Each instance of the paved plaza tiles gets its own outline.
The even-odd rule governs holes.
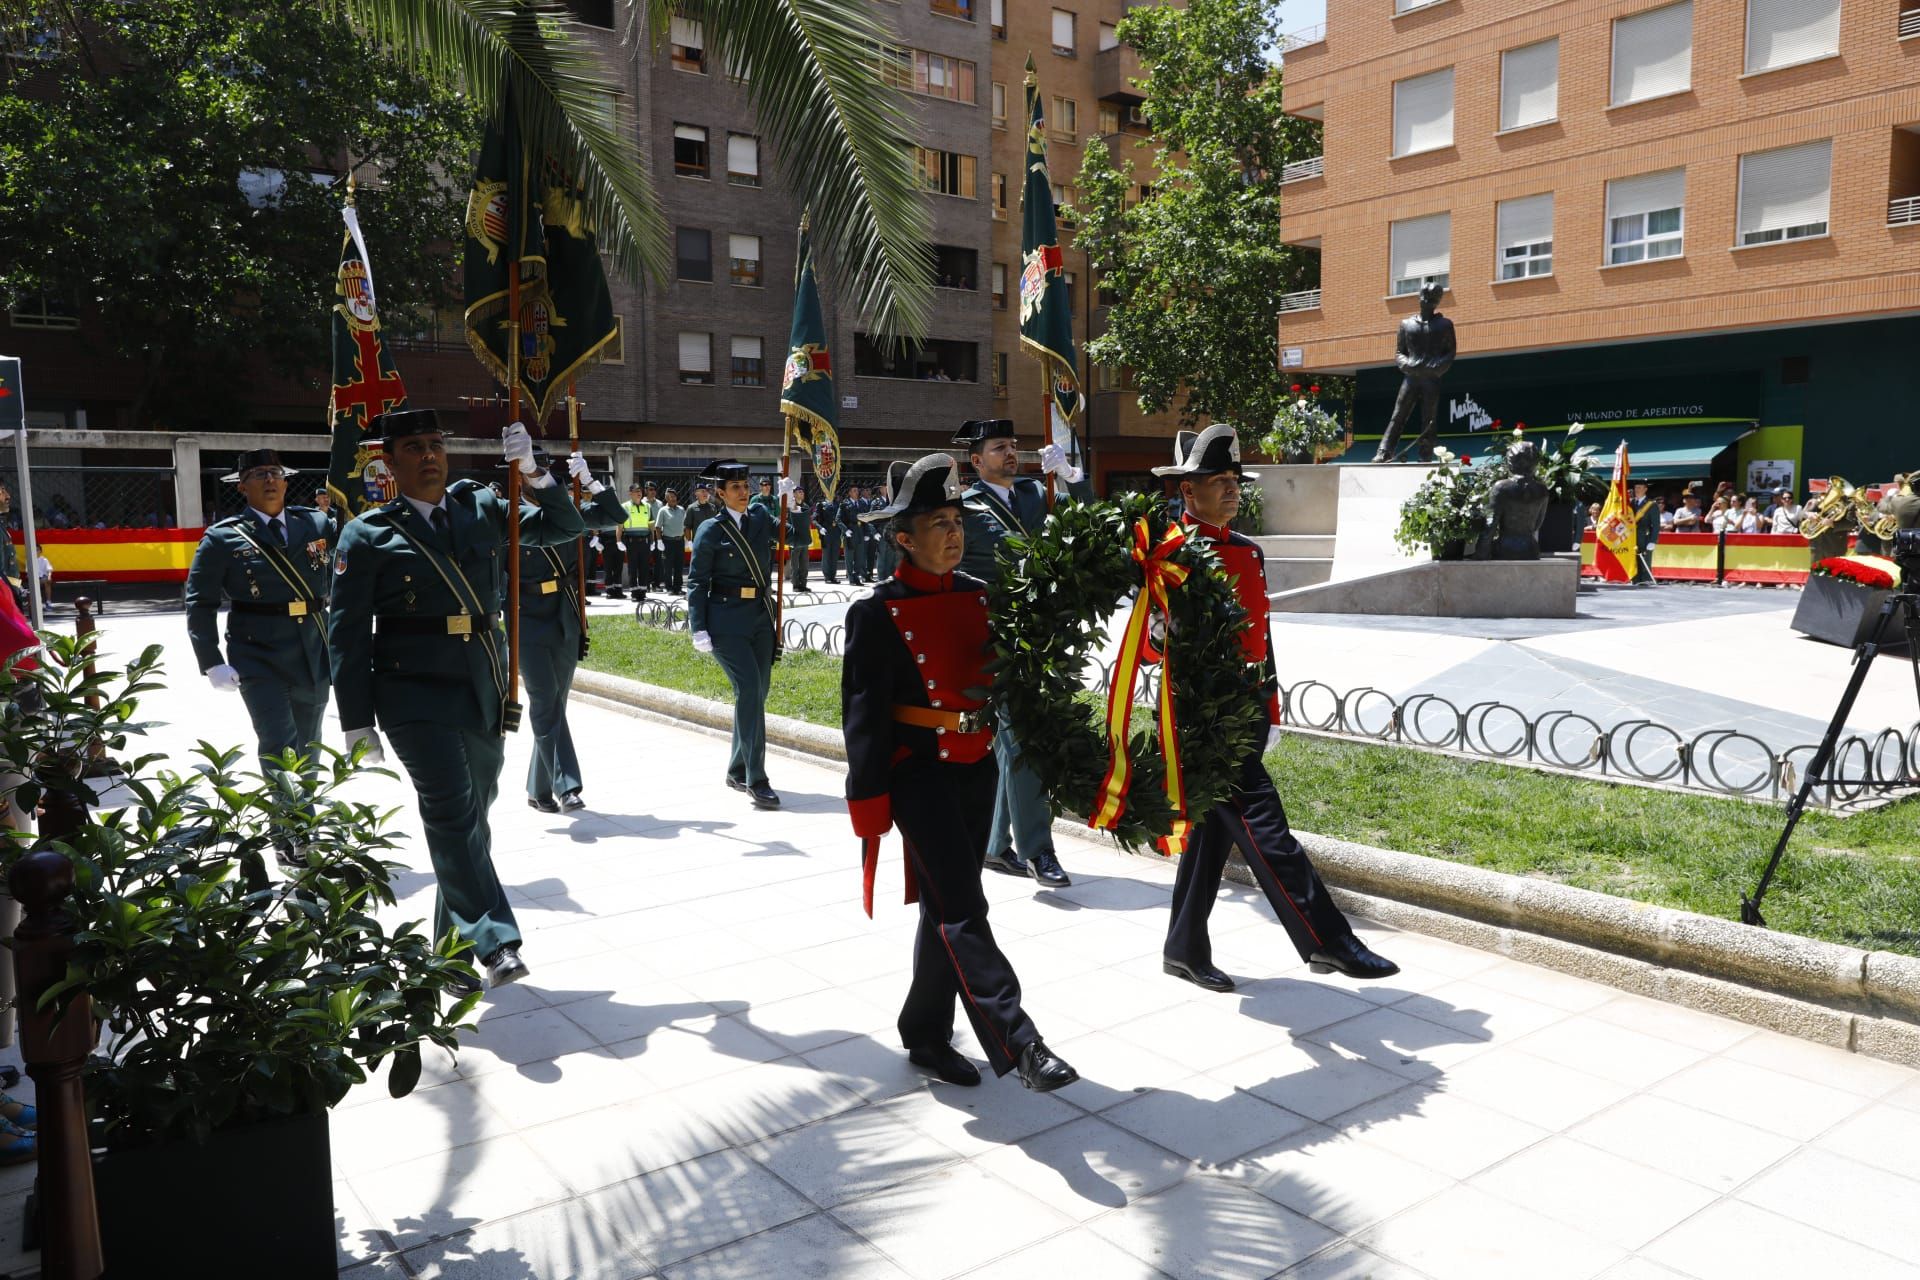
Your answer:
[[[1920,1073],[1639,998],[1487,953],[1361,923],[1368,942],[1404,966],[1400,978],[1369,986],[1308,974],[1262,900],[1229,884],[1214,914],[1218,962],[1244,982],[1221,997],[1161,975],[1158,954],[1174,867],[1081,841],[1061,845],[1075,885],[1059,893],[989,875],[993,925],[1021,975],[1035,1022],[1084,1079],[1053,1095],[1027,1094],[1012,1077],[969,1090],[932,1083],[906,1063],[893,1031],[915,917],[900,901],[899,849],[890,839],[873,922],[859,911],[858,859],[836,769],[776,756],[769,766],[787,809],[759,814],[723,786],[724,740],[584,706],[574,708],[592,811],[570,819],[531,812],[519,798],[529,739],[513,738],[495,822],[498,864],[526,933],[532,979],[494,994],[456,1062],[432,1053],[419,1090],[395,1101],[377,1084],[353,1092],[331,1119],[342,1275],[358,1280],[411,1276],[481,1280],[1030,1277],[1346,1280],[1769,1280],[1920,1280]],[[112,618],[114,648],[165,640],[178,688],[152,698],[160,747],[178,753],[194,739],[247,740],[239,698],[205,691],[176,617]],[[403,917],[424,916],[432,893],[417,838],[409,841]],[[403,784],[367,778],[366,799],[406,806]]]

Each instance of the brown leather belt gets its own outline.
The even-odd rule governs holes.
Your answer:
[[[993,726],[985,708],[966,711],[951,711],[901,704],[893,704],[893,718],[895,722],[933,730],[937,733],[974,733],[990,731]]]

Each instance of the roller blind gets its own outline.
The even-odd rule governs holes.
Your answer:
[[[759,175],[757,138],[746,135],[730,134],[728,138],[728,169],[730,173]]]
[[[1117,30],[1116,25],[1109,23],[1100,23],[1098,29],[1098,49],[1102,51],[1118,47]]]
[[[1741,184],[1739,200],[1739,229],[1743,235],[1808,227],[1828,222],[1831,190],[1831,139],[1818,142],[1745,155],[1741,159]]]
[[[1838,53],[1841,0],[1748,0],[1746,71],[1755,72],[1788,65]]]
[[[1057,48],[1070,50],[1075,48],[1075,14],[1055,9],[1051,12],[1052,45]]]
[[[711,352],[710,335],[703,332],[684,332],[679,332],[679,370],[694,372],[711,372]]]
[[[1401,156],[1451,145],[1453,141],[1453,99],[1454,73],[1452,67],[1440,71],[1397,82],[1394,87],[1394,155]]]
[[[1612,104],[1619,105],[1684,90],[1690,87],[1692,32],[1692,0],[1686,1],[1614,21],[1613,31]]]
[[[761,359],[763,350],[762,339],[757,336],[736,336],[731,338],[731,356],[736,359]]]
[[[707,139],[707,132],[705,128],[685,125],[676,125],[674,129],[674,135],[676,139],[705,143]]]
[[[990,9],[990,20],[992,27],[1003,28],[1005,24],[1004,0],[991,0]]]
[[[670,21],[670,42],[687,48],[704,48],[703,29],[699,22],[680,17],[673,17]]]
[[[1550,193],[1501,202],[1498,208],[1498,240],[1500,249],[1551,240],[1553,235],[1554,196]]]
[[[1612,181],[1608,183],[1607,209],[1609,219],[1649,213],[1683,206],[1685,193],[1685,169],[1681,168]]]
[[[1393,283],[1409,280],[1417,281],[1425,277],[1450,274],[1450,213],[1439,214],[1391,223],[1391,279]]]
[[[1549,121],[1557,117],[1558,63],[1559,41],[1555,38],[1503,52],[1502,58],[1501,101],[1501,130],[1510,130]]]
[[[760,260],[760,237],[752,235],[729,234],[729,256],[735,259]]]

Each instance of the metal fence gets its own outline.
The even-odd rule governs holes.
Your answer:
[[[125,460],[107,465],[82,465],[79,450],[31,450],[28,456],[36,529],[48,530],[103,528],[170,528],[176,526],[173,468],[167,454],[154,450],[154,462],[127,451],[118,456]],[[0,451],[0,479],[12,497],[13,516],[19,516],[23,492],[13,451]]]

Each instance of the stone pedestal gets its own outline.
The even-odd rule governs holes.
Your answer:
[[[1323,613],[1392,616],[1503,618],[1574,618],[1579,581],[1579,564],[1571,559],[1544,559],[1536,561],[1462,561],[1428,562],[1380,572],[1366,578],[1342,580],[1271,594],[1270,609],[1278,613]]]

